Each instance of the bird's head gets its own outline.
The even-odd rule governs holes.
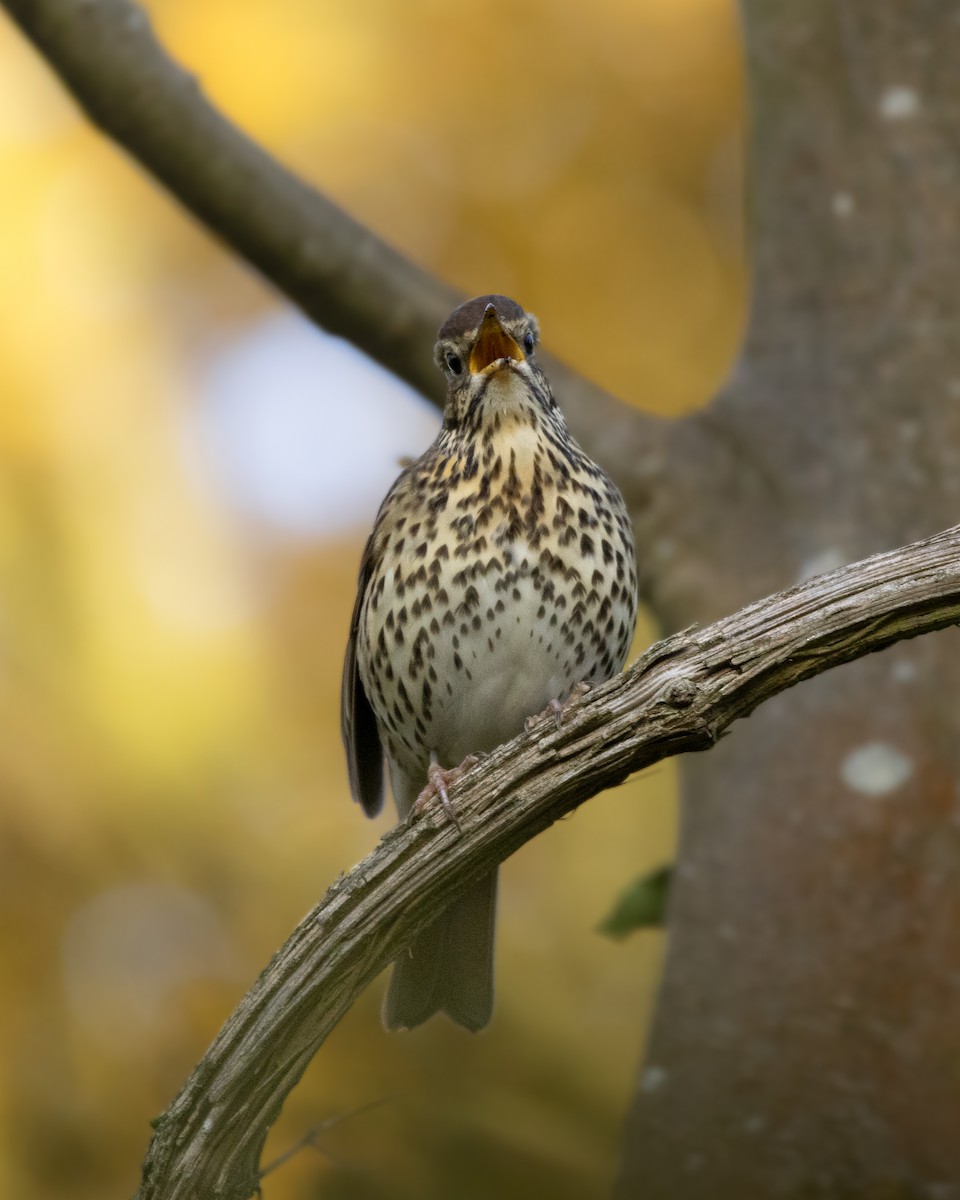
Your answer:
[[[533,405],[546,410],[555,405],[544,375],[533,355],[540,337],[537,320],[514,301],[502,295],[485,295],[470,300],[456,308],[440,329],[435,349],[435,360],[447,379],[448,391],[445,418],[447,424],[462,428],[478,427],[493,411],[520,416]]]

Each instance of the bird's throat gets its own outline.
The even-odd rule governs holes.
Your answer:
[[[524,424],[532,426],[536,423],[539,405],[526,380],[513,369],[504,366],[495,372],[487,384],[482,396],[480,416],[481,429],[489,429],[493,424],[500,428],[508,424]]]

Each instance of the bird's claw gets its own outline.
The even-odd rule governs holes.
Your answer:
[[[408,820],[412,823],[425,809],[434,798],[438,799],[447,817],[454,825],[459,833],[463,832],[459,818],[447,792],[447,788],[456,782],[480,761],[477,755],[469,755],[457,767],[445,769],[432,760],[427,770],[427,783],[412,806]]]
[[[538,714],[525,718],[525,730],[529,731],[542,720],[552,716],[558,730],[562,727],[563,721],[569,713],[591,689],[591,684],[581,681],[574,685],[572,690],[565,700],[551,699],[545,709]]]

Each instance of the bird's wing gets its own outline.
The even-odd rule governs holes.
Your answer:
[[[360,803],[365,813],[373,818],[383,807],[383,752],[374,713],[359,677],[357,661],[357,634],[364,597],[372,572],[375,529],[367,543],[362,556],[356,597],[344,661],[341,690],[341,731],[346,753],[350,786],[354,800]]]

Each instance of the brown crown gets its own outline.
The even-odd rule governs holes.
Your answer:
[[[503,295],[490,294],[477,297],[462,304],[453,311],[441,327],[438,334],[438,339],[456,338],[477,328],[483,318],[487,305],[492,303],[501,321],[510,322],[525,316],[523,309],[517,302]]]

